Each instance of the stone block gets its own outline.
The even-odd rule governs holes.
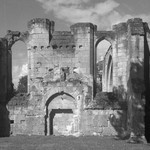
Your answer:
[[[93,118],[93,122],[94,126],[99,127],[108,127],[108,116],[103,114],[104,115],[95,115]]]

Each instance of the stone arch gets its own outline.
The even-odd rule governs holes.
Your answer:
[[[51,95],[49,99],[46,101],[45,106],[48,106],[54,98],[60,95],[66,95],[72,98],[73,100],[74,98],[74,104],[75,102],[75,98],[71,95],[68,93],[61,91],[62,92],[58,92],[56,93]]]
[[[25,43],[25,44],[27,48],[27,43],[29,34],[28,31],[24,32],[14,31],[8,30],[7,33],[4,38],[7,42],[6,46],[7,44],[6,48],[9,52],[7,58],[8,56],[8,62],[9,64],[8,71],[10,75],[7,76],[9,76],[8,79],[11,83],[12,85],[12,50],[11,52],[12,48],[12,47],[16,42],[21,41],[24,43]]]
[[[57,93],[51,96],[46,103],[46,108],[45,125],[45,134],[53,135],[69,135],[74,133],[75,131],[76,126],[75,122],[76,118],[76,112],[77,106],[75,103],[74,99],[70,94],[62,92],[58,93]]]
[[[24,42],[26,44],[28,40],[29,35],[28,31],[24,32],[14,31],[8,30],[6,35],[5,38],[7,41],[8,46],[8,50],[11,50],[11,48],[15,42],[20,41]]]
[[[109,50],[109,48],[112,47],[112,45],[114,41],[114,33],[109,31],[105,31],[103,32],[99,31],[96,33],[96,37],[94,43],[94,83],[97,84],[97,58],[98,52],[97,53],[98,49],[97,49],[99,44],[103,41],[108,41],[106,42],[110,43],[110,47],[108,48],[108,52]],[[103,83],[103,81],[104,73],[102,73],[102,85]],[[95,95],[97,90],[95,89],[94,89],[94,90]],[[102,92],[103,90],[103,85],[102,86]],[[93,86],[96,87],[96,85]],[[103,66],[104,68],[104,65]]]
[[[52,134],[59,135],[72,135],[78,132],[79,130],[79,116],[80,106],[80,102],[82,102],[82,98],[80,99],[81,101],[78,100],[78,98],[81,93],[77,92],[68,93],[67,89],[65,87],[61,89],[56,87],[52,90],[49,89],[46,94],[44,99],[46,99],[45,104],[44,102],[45,108],[45,135],[54,135]],[[58,125],[59,120],[59,116],[62,116],[60,120],[61,123],[59,123],[63,126],[60,126]],[[66,118],[66,120],[63,120],[63,117]],[[64,128],[61,127],[65,126],[64,127]],[[61,128],[61,133],[60,131]]]
[[[56,87],[52,89],[50,88],[48,88],[47,91],[43,97],[43,106],[46,106],[47,102],[48,104],[48,99],[53,95],[57,93],[59,94],[62,93],[60,94],[66,93],[67,94],[76,100],[77,96],[81,93],[76,91],[76,90],[72,92],[68,92],[68,91],[67,87]]]
[[[95,47],[96,48],[101,41],[105,40],[109,42],[110,42],[111,46],[114,40],[110,37],[108,36],[99,36],[101,37],[97,36],[95,40],[95,45],[94,43]]]

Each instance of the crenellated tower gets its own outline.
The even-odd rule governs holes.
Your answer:
[[[52,33],[54,32],[54,22],[44,18],[35,18],[37,19],[32,19],[32,20],[28,22],[28,28],[29,36],[27,44],[28,54],[28,89],[29,93],[32,85],[32,83],[37,76],[38,68],[42,65],[38,59],[40,58],[39,55],[43,55],[41,53],[44,49],[49,47],[49,44],[52,37]],[[45,73],[45,70],[41,71],[44,73]]]

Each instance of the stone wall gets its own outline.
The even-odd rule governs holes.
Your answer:
[[[1,38],[0,41],[0,84],[1,82],[0,87],[0,137],[3,136],[9,136],[9,132],[10,128],[9,123],[9,113],[6,107],[6,104],[10,99],[12,95],[12,91],[11,74],[11,51],[7,49],[8,47],[7,40],[5,38]]]
[[[123,114],[121,110],[99,110],[87,109],[89,110],[84,110],[82,113],[82,119],[81,130],[81,134],[86,135],[97,135],[104,136],[117,135],[123,132],[123,127],[125,130],[125,124],[124,124],[126,120],[126,116],[122,116]]]
[[[133,129],[135,125],[134,123],[137,118],[132,116],[137,112],[144,111],[141,96],[145,90],[144,77],[144,55],[145,35],[147,31],[142,20],[137,18],[131,19],[126,22],[114,25],[112,31],[97,31],[97,27],[91,23],[78,23],[71,26],[69,31],[55,31],[54,22],[47,19],[36,18],[28,22],[28,31],[24,33],[9,31],[6,37],[0,41],[2,41],[0,55],[1,66],[0,79],[2,83],[0,86],[1,106],[4,100],[5,105],[10,98],[11,88],[12,88],[11,81],[11,53],[10,48],[17,40],[23,40],[26,44],[28,51],[28,91],[29,95],[28,104],[26,107],[22,105],[21,106],[9,107],[11,120],[14,120],[14,134],[36,134],[49,135],[54,134],[58,135],[63,134],[67,135],[71,134],[114,135],[121,131],[126,130],[134,131]],[[103,92],[113,92],[118,96],[116,100],[127,103],[128,111],[120,110],[97,110],[87,109],[90,103],[94,103],[94,98],[96,94],[96,80],[97,76],[96,67],[96,48],[99,42],[104,39],[108,40],[111,44],[111,47],[105,55],[102,80],[103,80]],[[117,121],[120,120],[125,124],[116,123],[110,119],[112,115]],[[143,128],[139,129],[143,132]],[[60,122],[62,126],[59,125]]]
[[[22,95],[17,101],[15,100],[11,101],[11,103],[9,102],[8,108],[10,112],[10,120],[11,124],[10,125],[11,129],[10,132],[12,135],[21,134],[25,134],[32,135],[30,134],[43,135],[52,135],[50,134],[57,135],[76,135],[74,136],[83,135],[97,135],[101,136],[112,135],[117,135],[125,131],[126,127],[126,114],[124,111],[120,110],[111,110],[89,109],[83,109],[82,107],[80,111],[77,110],[77,105],[81,105],[76,103],[72,98],[66,98],[69,96],[64,95],[63,97],[63,101],[61,100],[62,96],[56,97],[54,98],[48,107],[49,113],[47,118],[44,117],[46,116],[38,115],[39,112],[35,111],[29,111],[30,108],[28,104],[28,98],[24,99]],[[46,122],[47,128],[45,128],[45,124]],[[52,128],[49,126],[53,125],[53,127]],[[49,122],[49,120],[53,122],[53,123]],[[47,119],[47,122],[44,121]],[[23,102],[18,102],[21,101]]]

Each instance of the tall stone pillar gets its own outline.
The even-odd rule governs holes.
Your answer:
[[[128,105],[128,127],[131,133],[131,137],[134,136],[144,136],[144,128],[145,124],[144,119],[144,107],[145,103],[143,100],[143,96],[142,96],[145,91],[144,78],[144,37],[145,33],[144,32],[144,28],[143,24],[142,19],[136,18],[132,19],[130,19],[127,21],[128,33],[128,49],[127,53],[129,57],[128,62],[127,73],[127,85]]]
[[[75,24],[70,27],[71,29],[71,31],[74,37],[74,41],[76,49],[75,50],[75,64],[77,65],[76,67],[80,69],[79,73],[82,74],[83,78],[87,79],[88,77],[89,81],[89,82],[85,84],[88,84],[89,89],[91,88],[92,93],[91,91],[90,95],[93,100],[93,84],[94,66],[94,30],[95,26],[93,24],[89,23],[78,23],[76,24]],[[82,126],[82,122],[83,102],[82,103],[83,96],[81,96],[81,99],[80,97],[78,101],[77,99],[80,108],[78,114],[79,134],[80,133],[81,135],[82,131],[81,126]]]
[[[127,73],[127,61],[129,56],[127,54],[128,45],[127,44],[127,27],[126,23],[121,23],[116,25],[115,26],[114,24],[113,29],[115,33],[115,40],[112,46],[113,52],[113,82],[113,86],[116,87],[122,87],[123,89],[127,89],[127,81],[126,77]]]
[[[48,47],[50,47],[50,41],[52,37],[52,34],[54,30],[54,22],[47,19],[41,18],[36,18],[28,22],[28,40],[26,41],[28,52],[28,91],[30,94],[30,99],[28,105],[28,110],[26,116],[26,120],[27,124],[26,129],[26,133],[31,132],[30,134],[39,134],[44,135],[45,125],[45,121],[44,117],[45,115],[44,106],[42,104],[42,99],[44,94],[43,89],[42,83],[45,74],[47,73],[46,66],[49,65],[48,57],[49,51]],[[35,124],[39,124],[36,127]]]
[[[9,117],[9,113],[6,107],[6,105],[9,99],[9,86],[10,88],[9,83],[10,85],[9,81],[11,80],[10,73],[10,69],[11,69],[9,65],[11,65],[8,63],[10,63],[8,58],[10,58],[9,52],[7,46],[8,48],[7,40],[3,38],[4,39],[0,39],[0,137],[1,137],[9,136],[10,134],[10,126]]]
[[[145,36],[144,37],[144,72],[145,88],[145,101],[146,99],[145,106],[145,136],[147,140],[148,143],[150,143],[150,93],[149,95],[150,87],[150,31],[149,27],[147,23],[144,23]]]
[[[78,23],[73,25],[70,27],[71,29],[72,34],[73,32],[74,38],[76,49],[76,53],[75,58],[76,56],[76,63],[80,68],[82,73],[88,75],[93,75],[93,71],[94,57],[94,25],[90,23]]]
[[[32,90],[31,88],[35,79],[37,76],[37,65],[41,65],[39,64],[37,64],[40,58],[39,59],[40,52],[49,46],[50,41],[52,37],[52,34],[54,30],[54,22],[47,19],[39,18],[35,18],[37,19],[32,19],[32,20],[28,22],[28,29],[29,35],[27,44],[28,54],[28,89],[30,93]],[[44,69],[43,72],[44,74]]]

